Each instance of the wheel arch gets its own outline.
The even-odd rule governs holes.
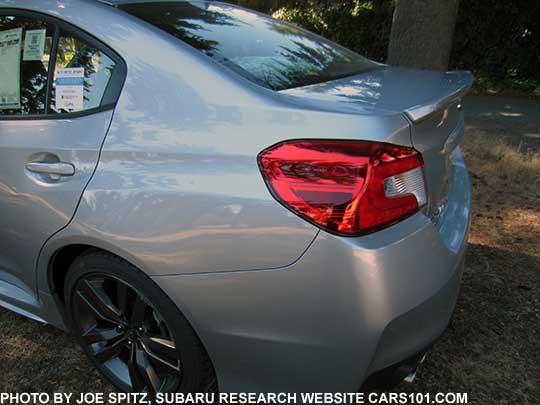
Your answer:
[[[38,294],[40,297],[46,295],[51,297],[54,301],[58,310],[63,316],[64,308],[64,282],[70,266],[79,256],[89,251],[94,251],[106,253],[114,256],[130,264],[151,278],[143,263],[134,256],[129,253],[96,239],[78,235],[78,236],[69,235],[65,237],[58,235],[44,246],[38,260],[36,277]],[[194,323],[191,319],[192,314],[177,303],[178,308],[190,323],[193,327]]]
[[[65,277],[71,264],[75,259],[88,250],[100,251],[113,255],[130,264],[151,278],[153,274],[147,267],[144,261],[128,251],[103,239],[92,236],[75,226],[70,226],[53,236],[42,248],[35,269],[36,290],[45,321],[49,318],[56,320],[52,323],[66,329],[58,319],[65,320],[64,313],[64,301],[63,290]],[[187,306],[180,302],[175,302],[182,313],[198,333],[194,319],[195,315],[188,310]]]
[[[72,262],[81,254],[89,250],[101,251],[115,256],[129,263],[144,273],[150,275],[142,262],[128,252],[95,238],[82,235],[75,235],[68,231],[64,231],[56,235],[47,242],[40,253],[36,269],[36,279],[38,293],[44,293],[52,295],[57,295],[59,291],[63,291],[63,280]]]

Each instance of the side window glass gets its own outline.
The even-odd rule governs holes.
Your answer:
[[[47,85],[49,62],[54,34],[54,26],[34,18],[0,15],[0,116],[46,114]]]
[[[49,113],[66,113],[82,111],[98,108],[102,105],[102,101],[116,66],[113,60],[103,52],[87,42],[65,31],[61,31],[59,37],[55,63],[53,91],[52,89]]]

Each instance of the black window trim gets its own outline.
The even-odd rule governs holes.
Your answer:
[[[115,108],[123,88],[127,75],[127,65],[123,58],[114,50],[92,35],[72,24],[58,18],[43,13],[25,9],[15,8],[0,8],[0,16],[17,16],[37,19],[47,23],[54,27],[54,35],[51,50],[47,80],[46,103],[45,114],[11,115],[0,115],[0,121],[43,120],[64,120],[77,118],[111,110]],[[103,52],[115,62],[115,68],[112,76],[105,90],[100,106],[95,108],[81,111],[65,113],[58,113],[52,114],[49,112],[54,73],[54,69],[60,33],[62,29],[72,34]]]

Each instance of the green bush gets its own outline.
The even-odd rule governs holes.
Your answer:
[[[347,1],[301,1],[291,2],[292,6],[282,8],[276,15],[280,18],[295,23],[335,41],[372,59],[379,61],[385,61],[391,27],[393,8],[390,3],[382,7],[375,7],[373,1],[351,0]]]
[[[486,86],[501,84],[509,85],[517,89],[527,91],[533,90],[540,85],[540,2],[536,0],[514,0],[510,1],[492,0],[469,0],[460,2],[460,9],[457,22],[451,61],[451,68],[471,69],[478,75],[480,85],[483,81]]]

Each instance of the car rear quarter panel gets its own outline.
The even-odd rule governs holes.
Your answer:
[[[98,3],[71,0],[60,10],[54,6],[57,2],[46,1],[40,7],[89,31],[118,52],[127,62],[128,74],[95,174],[85,192],[72,223],[50,242],[46,251],[71,243],[87,243],[110,250],[135,264],[150,275],[162,275],[270,269],[289,265],[301,257],[319,230],[292,214],[273,199],[262,180],[257,163],[257,154],[266,147],[287,139],[306,138],[371,139],[410,145],[410,133],[407,121],[399,114],[374,115],[357,107],[340,106],[338,111],[334,103],[312,102],[266,90],[233,74],[203,55],[170,36],[122,12]]]

